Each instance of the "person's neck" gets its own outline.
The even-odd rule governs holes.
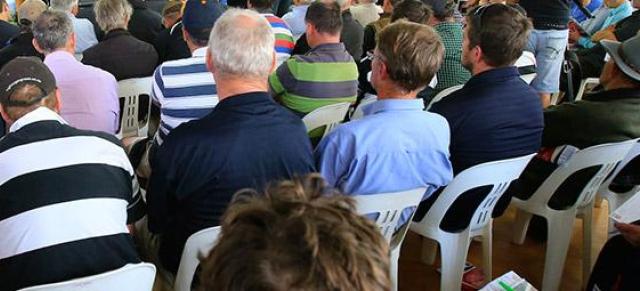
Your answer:
[[[67,47],[63,48],[60,48],[53,51],[49,53],[44,54],[47,55],[49,55],[53,53],[62,52],[64,52],[73,55],[75,54],[75,49]]]
[[[258,79],[254,78],[248,78],[244,76],[231,76],[225,77],[219,76],[216,78],[216,84],[217,94],[220,101],[238,95],[253,92],[268,92],[268,85],[266,77]]]
[[[201,46],[199,46],[192,44],[194,43],[188,42],[187,41],[187,45],[191,53],[192,56],[193,54],[196,50],[197,50],[204,47]]]
[[[496,69],[496,67],[494,67],[487,65],[483,63],[478,63],[480,64],[476,64],[471,71],[472,75],[475,76],[488,71]]]
[[[320,39],[316,39],[313,44],[312,48],[315,48],[321,45],[330,44],[336,44],[340,43],[340,37],[339,35],[337,36],[325,36]]]
[[[405,99],[403,100],[411,99],[415,99],[417,95],[418,91],[416,90],[408,92],[404,90],[397,89],[397,87],[389,84],[389,85],[378,86],[381,88],[375,88],[378,95],[378,100]]]

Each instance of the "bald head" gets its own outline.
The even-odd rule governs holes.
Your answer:
[[[265,18],[256,12],[242,9],[228,9],[215,23],[209,39],[209,49],[210,57],[217,74],[228,76],[242,76],[250,78],[267,78],[274,65],[275,59],[274,47],[275,39],[271,27]]]
[[[48,8],[46,4],[41,0],[25,0],[17,9],[17,15],[20,20],[27,20],[32,23]]]

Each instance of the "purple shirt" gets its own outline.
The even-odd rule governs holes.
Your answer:
[[[119,122],[119,105],[117,89],[118,87],[116,79],[111,74],[96,67],[85,65],[75,59],[73,55],[65,51],[55,51],[45,57],[44,63],[49,67],[55,77],[58,88],[61,94],[61,110],[60,114],[71,126],[81,129],[100,131],[116,134]]]

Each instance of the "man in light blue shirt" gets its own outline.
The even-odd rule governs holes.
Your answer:
[[[628,0],[608,0],[604,2],[608,9],[609,13],[607,17],[604,21],[601,26],[598,30],[601,31],[601,30],[614,29],[614,25],[621,20],[631,15],[633,11],[631,4]],[[594,37],[590,36],[581,36],[577,41],[577,45],[584,48],[590,48],[594,47],[599,39],[598,39],[595,33]]]
[[[88,19],[80,18],[76,18],[78,11],[78,0],[51,0],[51,8],[53,9],[60,10],[67,13],[72,22],[76,40],[75,54],[80,54],[88,48],[98,43],[93,24]]]
[[[403,21],[399,21],[386,27],[379,35],[377,47],[372,56],[372,74],[371,83],[378,93],[378,101],[366,106],[364,118],[344,124],[332,132],[321,141],[315,153],[316,166],[330,185],[339,189],[348,195],[362,195],[401,191],[424,187],[429,188],[422,199],[427,198],[438,188],[448,184],[453,177],[449,154],[450,133],[447,121],[439,115],[423,111],[423,104],[421,100],[416,100],[416,96],[433,77],[441,65],[444,53],[444,48],[437,33],[429,26]],[[408,222],[414,209],[405,209],[400,220],[400,225]]]

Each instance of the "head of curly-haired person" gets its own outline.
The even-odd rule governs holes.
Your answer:
[[[527,43],[532,26],[530,22],[525,15],[517,9],[507,5],[501,4],[488,4],[490,5],[480,6],[470,11],[468,15],[463,40],[462,65],[470,71],[474,75],[489,69],[510,66],[520,57]]]
[[[245,192],[236,194],[235,202],[230,205],[221,222],[222,232],[216,245],[202,264],[201,282],[202,290],[267,291],[311,290],[322,291],[347,290],[390,290],[388,245],[374,223],[356,213],[354,200],[348,196],[330,193],[326,190],[324,180],[318,175],[310,175],[305,178],[282,182],[269,188],[263,195],[249,195]]]
[[[417,0],[404,0],[394,6],[393,11],[391,15],[391,22],[395,22],[397,20],[404,19],[411,22],[422,24],[428,24],[430,20],[433,16],[433,10],[427,5],[421,1]]]

